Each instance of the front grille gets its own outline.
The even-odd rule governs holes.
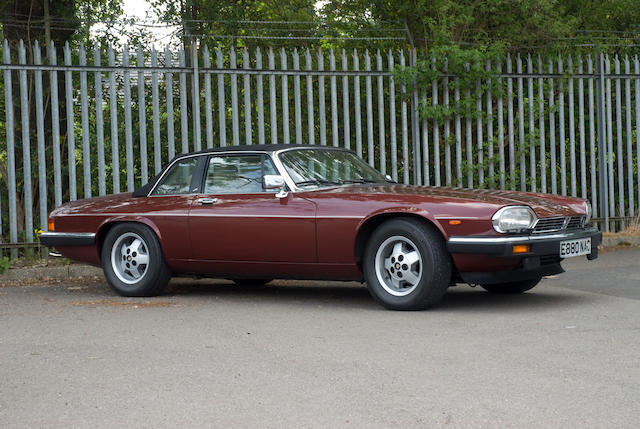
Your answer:
[[[585,216],[564,216],[560,217],[552,217],[539,219],[533,231],[535,233],[540,233],[557,231],[567,229],[572,229],[581,228],[584,226]]]
[[[568,229],[580,228],[584,226],[584,222],[585,218],[584,216],[572,216],[569,221],[567,226],[567,230]]]
[[[544,232],[555,231],[563,229],[565,222],[565,217],[554,217],[552,218],[545,218],[539,219],[534,229],[534,233],[540,233]]]

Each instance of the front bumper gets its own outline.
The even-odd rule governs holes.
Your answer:
[[[591,253],[587,255],[588,260],[596,259],[598,255],[598,247],[602,241],[602,234],[595,226],[581,229],[545,234],[518,235],[512,236],[452,236],[447,243],[447,248],[451,254],[471,254],[517,261],[517,268],[505,271],[459,272],[460,276],[465,283],[476,284],[491,284],[532,279],[564,272],[560,264],[561,260],[559,256],[561,241],[591,238]],[[530,245],[529,252],[514,254],[512,249],[516,245]]]
[[[519,254],[516,256],[544,255],[559,254],[560,241],[587,238],[591,237],[592,241],[592,251],[597,258],[597,247],[602,243],[602,233],[595,227],[587,228],[548,234],[539,234],[508,236],[452,236],[447,243],[447,247],[450,253],[462,253],[483,254],[499,256],[514,256],[512,250],[514,245],[531,245],[531,251],[525,254]]]
[[[39,236],[40,243],[48,247],[82,246],[91,246],[95,244],[95,233],[81,233],[59,232],[44,232]]]

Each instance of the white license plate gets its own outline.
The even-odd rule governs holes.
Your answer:
[[[582,255],[586,255],[591,253],[591,238],[586,238],[582,239],[570,240],[560,242],[560,257],[565,258],[578,256]]]

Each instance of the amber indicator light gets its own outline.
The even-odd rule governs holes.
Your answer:
[[[55,224],[53,218],[49,218],[48,221],[48,230],[50,231],[54,231],[55,229]]]
[[[526,253],[530,251],[530,246],[528,245],[513,245],[513,251],[512,249],[513,254],[515,254]]]
[[[459,225],[463,222],[460,220],[450,220],[449,223],[451,225]]]

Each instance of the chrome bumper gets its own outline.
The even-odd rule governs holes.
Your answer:
[[[447,243],[447,247],[450,253],[485,254],[499,256],[532,256],[541,255],[558,254],[560,242],[567,240],[586,238],[592,238],[592,252],[589,259],[595,259],[597,256],[597,247],[602,241],[602,234],[595,226],[558,233],[521,235],[509,236],[454,236],[450,237]],[[520,244],[530,245],[530,252],[523,254],[514,255],[512,251],[514,245]]]
[[[95,244],[95,233],[82,233],[60,232],[44,232],[39,236],[40,243],[48,247],[80,246],[91,246]]]

